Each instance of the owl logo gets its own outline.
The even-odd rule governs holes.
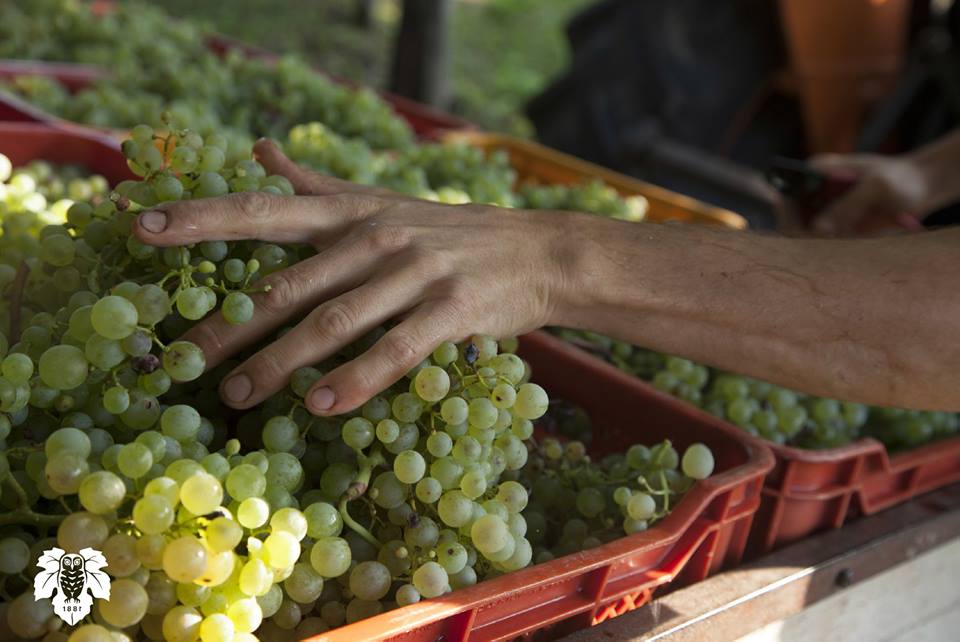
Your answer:
[[[52,598],[52,605],[54,612],[69,625],[75,625],[89,614],[92,608],[94,598],[110,600],[110,577],[100,569],[108,565],[102,553],[89,547],[81,550],[77,553],[66,553],[63,549],[53,548],[46,551],[40,556],[37,566],[42,569],[34,579],[34,592],[35,600]]]

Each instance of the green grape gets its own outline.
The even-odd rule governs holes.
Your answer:
[[[134,525],[145,534],[160,534],[167,530],[174,521],[174,510],[170,502],[160,495],[146,495],[134,503],[133,514]]]
[[[176,299],[176,303],[177,311],[185,318],[191,320],[197,320],[201,319],[213,308],[208,293],[210,289],[203,287],[189,287],[180,292]]]
[[[456,425],[461,424],[467,421],[469,413],[469,406],[466,400],[461,397],[451,397],[443,402],[441,406],[441,417],[447,424]]]
[[[240,542],[243,536],[243,531],[238,523],[226,517],[217,517],[208,525],[205,531],[206,541],[211,550],[218,553],[233,550]]]
[[[89,438],[86,433],[76,428],[67,427],[56,430],[48,436],[44,444],[44,452],[48,459],[61,454],[67,454],[79,457],[85,459],[90,455],[91,449],[91,443]]]
[[[81,350],[75,346],[65,345],[59,345],[47,349],[40,358],[39,365],[39,375],[44,384],[56,390],[68,390],[78,387],[86,380],[88,373],[88,366],[86,358]]]
[[[470,498],[458,490],[452,490],[443,494],[438,503],[438,513],[441,519],[446,525],[456,528],[466,525],[472,518],[474,505]]]
[[[392,580],[391,571],[378,561],[363,561],[356,565],[350,573],[349,582],[350,589],[357,598],[365,600],[375,601],[384,598],[389,591]]]
[[[107,623],[118,628],[130,627],[140,622],[146,614],[149,599],[146,591],[141,585],[131,579],[118,579],[111,582],[110,591],[111,599],[103,602],[99,605],[99,613]]]
[[[223,487],[215,476],[204,473],[200,473],[192,476],[185,480],[180,488],[179,498],[184,507],[195,515],[204,515],[212,512],[219,508],[223,499]]]
[[[481,429],[487,429],[492,427],[496,422],[499,416],[498,408],[488,398],[482,397],[473,399],[469,402],[468,421],[471,426]]]
[[[296,423],[288,417],[284,416],[277,416],[268,420],[264,426],[262,436],[264,445],[269,451],[276,452],[289,452],[294,448],[299,438],[300,429]]]
[[[235,635],[235,628],[232,620],[225,613],[214,613],[204,618],[201,623],[199,628],[200,638],[203,642],[233,642]]]
[[[67,453],[59,453],[47,460],[44,470],[45,479],[50,488],[58,494],[67,495],[78,493],[81,482],[89,472],[89,467],[85,458]]]
[[[324,537],[330,537],[339,535],[343,527],[343,523],[342,518],[339,512],[333,505],[323,502],[316,502],[308,506],[304,511],[304,516],[307,522],[307,535],[315,540]]]
[[[418,372],[414,380],[416,392],[423,400],[430,402],[434,402],[442,400],[447,394],[450,388],[450,378],[446,371],[439,367],[435,366],[427,366]]]
[[[206,361],[202,351],[195,344],[185,341],[176,341],[168,346],[163,356],[163,367],[173,380],[178,382],[191,381],[199,377],[203,372],[206,366]]]
[[[375,432],[373,424],[368,420],[362,417],[353,417],[344,423],[342,431],[342,437],[344,442],[349,446],[356,449],[363,449],[371,445],[375,436]]]
[[[34,371],[34,365],[29,356],[19,353],[14,353],[3,358],[1,368],[3,377],[13,384],[17,385],[27,383],[32,376]]]
[[[438,458],[447,456],[451,453],[453,446],[453,441],[449,434],[445,432],[433,432],[428,438],[426,444],[428,452],[433,456]]]
[[[424,597],[430,598],[437,597],[445,593],[449,586],[449,581],[448,574],[440,564],[430,561],[420,566],[413,574],[412,579],[412,583],[415,589]]]
[[[14,537],[6,537],[0,540],[0,572],[9,575],[16,575],[24,571],[31,560],[30,549],[28,545],[21,539]]]
[[[418,397],[411,393],[400,393],[392,400],[392,411],[395,419],[402,424],[410,423],[416,421],[420,416],[423,411],[422,403]]]
[[[543,388],[534,383],[526,383],[521,385],[517,392],[516,400],[513,406],[514,412],[519,416],[526,419],[533,420],[540,418],[546,412],[549,402],[547,395]]]
[[[126,488],[122,480],[112,472],[106,471],[97,471],[85,477],[79,486],[78,492],[80,504],[88,511],[95,514],[104,514],[117,509],[123,501],[126,493]]]
[[[379,441],[385,444],[389,444],[396,441],[400,434],[400,427],[395,420],[387,418],[378,422],[375,431],[376,436]]]
[[[270,507],[266,501],[259,497],[249,497],[241,501],[237,511],[237,520],[243,526],[250,529],[258,528],[265,525],[269,517]]]
[[[256,597],[262,596],[267,594],[273,584],[273,574],[270,568],[260,559],[252,559],[244,564],[240,572],[238,583],[240,589],[245,595]]]
[[[161,433],[182,442],[195,439],[201,424],[201,418],[198,412],[190,406],[180,404],[169,407],[163,411],[160,419]]]
[[[138,311],[132,302],[120,296],[110,295],[99,300],[93,307],[91,311],[91,323],[95,331],[104,338],[116,340],[123,339],[132,333],[136,328],[138,320]]]
[[[350,548],[346,540],[336,537],[321,537],[315,542],[310,552],[310,563],[317,573],[326,578],[335,578],[346,572],[350,565],[351,557]]]
[[[173,540],[164,548],[163,557],[163,569],[169,578],[177,582],[191,582],[202,575],[206,568],[207,560],[207,553],[201,542],[195,537],[187,535],[179,537]]]
[[[690,445],[684,453],[681,466],[684,474],[693,479],[705,479],[713,472],[714,466],[714,458],[709,448],[702,444],[697,443]]]
[[[247,294],[240,292],[230,292],[224,299],[221,309],[224,319],[229,323],[236,325],[244,324],[252,319],[254,312],[254,305],[253,301]]]
[[[94,334],[87,341],[84,347],[84,355],[91,364],[100,369],[107,371],[112,369],[122,363],[127,358],[120,343],[115,340],[108,339],[98,334]]]
[[[394,472],[397,478],[402,482],[406,484],[415,484],[423,478],[426,470],[426,462],[421,454],[412,450],[406,450],[397,455],[394,461]]]
[[[105,409],[112,414],[120,414],[126,411],[129,406],[130,401],[130,397],[127,389],[122,386],[114,386],[104,391],[103,404]]]

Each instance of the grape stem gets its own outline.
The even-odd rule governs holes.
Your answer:
[[[30,272],[30,268],[26,261],[21,261],[12,284],[9,300],[10,302],[10,328],[9,343],[12,345],[19,341],[21,327],[21,306],[23,295],[28,277]]]
[[[8,475],[6,481],[18,499],[18,508],[14,510],[0,515],[0,526],[27,524],[45,528],[58,525],[67,515],[48,515],[36,513],[29,508],[29,501],[26,493],[16,478],[12,475]]]
[[[353,519],[348,510],[348,497],[345,495],[341,500],[339,506],[339,511],[345,524],[369,543],[379,550],[383,545],[377,538],[364,527]]]
[[[368,530],[353,519],[348,510],[348,503],[363,496],[369,487],[370,479],[373,469],[386,463],[381,451],[377,448],[368,456],[364,455],[361,451],[357,450],[358,461],[360,468],[355,478],[341,499],[339,506],[339,511],[345,524],[378,549],[382,548],[382,544]]]

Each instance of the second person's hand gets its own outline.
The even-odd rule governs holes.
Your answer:
[[[474,332],[507,337],[555,321],[554,313],[566,289],[565,277],[570,271],[571,222],[580,216],[550,212],[522,212],[481,205],[441,205],[308,172],[287,159],[271,141],[259,141],[254,151],[268,173],[285,175],[295,187],[296,197],[249,192],[211,199],[165,203],[140,214],[132,230],[142,242],[157,246],[185,245],[208,240],[254,239],[273,242],[311,244],[318,254],[262,279],[270,291],[254,296],[256,310],[252,320],[240,326],[228,324],[218,312],[193,327],[184,338],[203,348],[209,369],[289,324],[295,327],[237,367],[221,382],[221,395],[227,404],[237,408],[253,407],[286,385],[294,369],[318,363],[390,319],[403,319],[364,354],[324,375],[306,396],[308,410],[329,416],[352,410],[403,376],[444,340],[461,340]]]

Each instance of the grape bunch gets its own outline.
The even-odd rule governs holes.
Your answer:
[[[910,411],[877,407],[808,395],[755,379],[711,369],[683,358],[665,355],[594,333],[567,329],[554,329],[558,336],[610,362],[622,370],[652,383],[654,387],[690,403],[755,435],[775,443],[814,449],[839,447],[867,436],[875,437],[892,449],[915,447],[959,432],[956,413]]]
[[[615,189],[601,181],[593,180],[581,185],[570,186],[562,185],[542,185],[532,184],[521,186],[520,191],[521,206],[530,209],[565,210],[592,213],[620,220],[635,222],[644,220],[648,207],[647,199],[640,195],[623,197]]]
[[[235,161],[247,156],[254,136],[282,137],[295,124],[318,120],[345,137],[360,138],[376,149],[403,149],[414,141],[411,128],[379,97],[368,89],[355,89],[336,84],[296,57],[286,57],[275,61],[247,57],[236,51],[220,57],[207,48],[205,30],[187,21],[175,20],[159,8],[141,3],[119,3],[106,15],[95,15],[90,5],[72,0],[12,0],[0,6],[0,57],[37,59],[94,64],[110,70],[110,74],[71,95],[49,78],[22,76],[6,84],[6,89],[65,119],[106,128],[130,128],[140,123],[163,128],[163,113],[171,112],[176,121],[206,136],[216,133],[229,139],[228,160]]]
[[[635,444],[621,454],[610,455],[597,462],[592,461],[582,441],[563,441],[550,436],[541,441],[531,453],[530,464],[521,471],[522,482],[531,488],[529,504],[523,514],[527,524],[529,537],[534,546],[535,562],[541,563],[561,556],[596,547],[623,536],[643,531],[667,515],[696,480],[707,478],[713,471],[715,463],[711,449],[700,443],[690,444],[681,457],[669,440],[650,446]]]

